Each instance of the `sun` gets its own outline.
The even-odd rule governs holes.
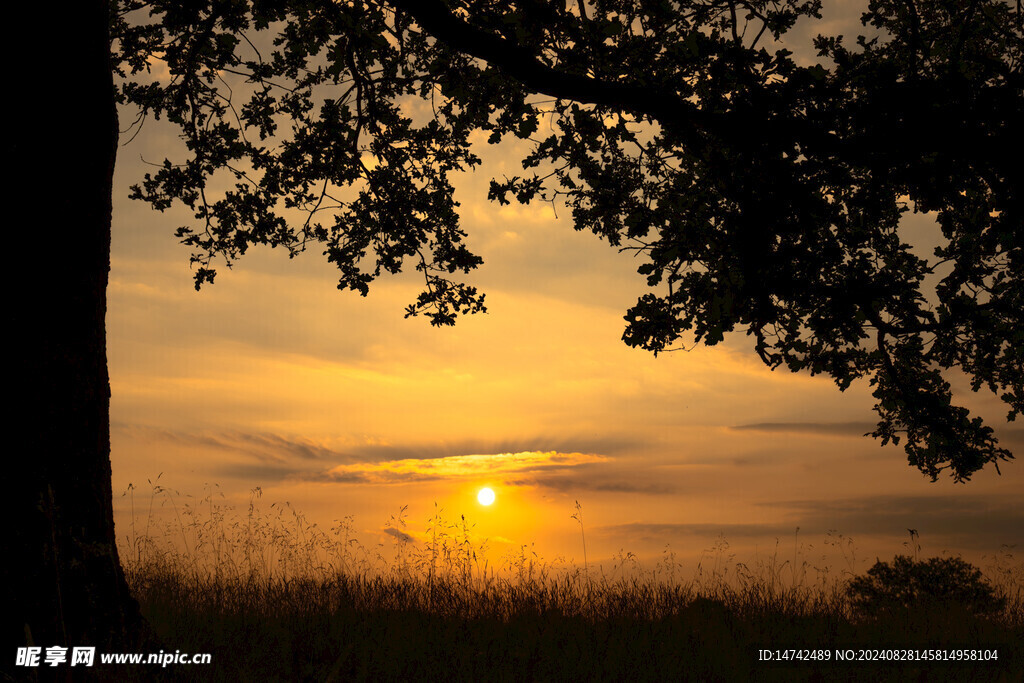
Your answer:
[[[485,487],[480,490],[477,497],[478,501],[481,505],[488,506],[494,503],[495,499],[495,493],[491,488]]]

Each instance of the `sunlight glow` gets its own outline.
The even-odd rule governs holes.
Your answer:
[[[492,489],[485,487],[480,490],[477,497],[478,501],[481,505],[488,506],[494,503],[495,499],[495,494]]]

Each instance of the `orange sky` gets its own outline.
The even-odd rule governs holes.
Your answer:
[[[961,552],[973,559],[1024,540],[1024,512],[1015,497],[1024,487],[1024,467],[1019,463],[979,474],[970,484],[932,483],[906,464],[903,451],[859,436],[873,427],[872,399],[864,382],[841,395],[829,380],[766,370],[741,332],[719,346],[653,356],[622,344],[623,313],[645,289],[631,257],[573,229],[565,211],[556,217],[549,205],[499,207],[485,200],[488,179],[519,170],[520,146],[488,147],[484,167],[456,181],[464,228],[485,264],[470,280],[486,291],[489,314],[460,320],[455,329],[431,329],[424,318],[403,320],[403,309],[419,292],[415,275],[379,280],[365,299],[336,289],[335,273],[315,249],[294,261],[272,250],[255,250],[198,294],[193,289],[186,248],[176,244],[173,229],[190,221],[186,212],[159,213],[125,197],[146,166],[177,152],[173,133],[149,121],[135,141],[120,150],[115,182],[112,268],[107,321],[112,392],[112,459],[119,534],[125,534],[128,507],[118,492],[164,473],[161,482],[186,494],[201,495],[205,483],[217,482],[230,502],[244,509],[251,487],[262,486],[265,501],[288,501],[323,525],[349,514],[366,537],[380,535],[387,519],[405,505],[414,539],[437,504],[453,517],[464,513],[497,556],[532,542],[543,556],[582,559],[578,525],[570,518],[577,500],[583,505],[590,559],[609,558],[621,549],[654,558],[668,545],[688,558],[713,545],[721,533],[739,555],[769,552],[779,537],[792,548],[794,529],[820,555],[828,529],[853,537],[863,561],[903,551],[908,528],[919,529],[924,553]],[[1024,430],[999,427],[1000,403],[981,394],[966,401],[990,420],[1005,444],[1024,457]],[[485,484],[497,491],[497,503],[486,509],[476,502],[476,491]],[[931,231],[928,217],[911,217],[909,231],[922,239]]]

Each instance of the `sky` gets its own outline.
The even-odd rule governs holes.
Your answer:
[[[454,328],[432,329],[424,318],[403,319],[404,309],[420,292],[416,273],[377,280],[367,298],[338,290],[335,271],[315,248],[293,260],[280,250],[254,249],[230,270],[221,267],[215,284],[195,292],[186,248],[172,234],[192,217],[178,208],[160,214],[126,196],[150,164],[181,151],[173,130],[149,121],[134,139],[120,148],[115,178],[112,260],[107,325],[112,395],[112,463],[118,536],[125,538],[132,520],[128,484],[136,486],[136,516],[152,480],[197,500],[214,484],[226,503],[244,511],[254,486],[262,488],[264,505],[286,501],[322,526],[352,515],[355,529],[370,542],[394,543],[386,523],[404,507],[410,541],[420,544],[436,504],[450,520],[464,516],[495,562],[526,544],[547,560],[582,561],[580,526],[571,516],[581,504],[589,561],[610,564],[623,551],[652,562],[668,550],[692,562],[724,539],[737,558],[748,559],[796,549],[815,562],[850,565],[835,538],[853,539],[857,571],[879,558],[907,552],[908,529],[918,530],[923,555],[959,554],[978,563],[1024,540],[1024,466],[1018,461],[981,472],[966,484],[929,480],[907,464],[902,447],[883,447],[863,434],[874,427],[873,399],[865,381],[841,394],[829,379],[766,369],[741,331],[714,348],[698,347],[655,356],[621,342],[625,311],[646,289],[633,257],[573,228],[567,212],[545,204],[501,207],[486,200],[488,179],[518,173],[525,148],[516,143],[486,148],[483,166],[454,180],[464,229],[484,265],[468,279],[487,293],[488,314],[462,318]],[[970,393],[963,378],[951,376],[958,398],[993,424],[1003,444],[1024,455],[1024,430],[999,422],[1006,411],[994,397]],[[926,242],[936,229],[928,215],[908,218],[908,239]],[[496,491],[495,505],[482,507],[475,496],[483,485]],[[122,113],[123,130],[133,117]]]

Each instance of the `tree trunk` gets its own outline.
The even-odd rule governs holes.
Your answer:
[[[11,632],[7,645],[97,646],[97,651],[133,649],[143,632],[138,606],[129,594],[116,550],[112,511],[109,424],[110,389],[106,359],[105,314],[110,253],[111,191],[118,132],[109,53],[109,1],[77,0],[68,4],[19,3],[7,33],[36,41],[4,60],[15,74],[12,108],[18,120],[8,130],[6,167],[15,174],[15,190],[7,197],[7,260],[25,269],[10,299],[15,311],[9,336],[19,355],[11,359],[17,379],[11,397],[19,417],[9,427],[16,444],[12,451],[5,504],[12,506],[4,520],[13,528],[4,538],[9,547],[4,560],[5,619]],[[14,659],[13,647],[4,656],[10,666]]]

